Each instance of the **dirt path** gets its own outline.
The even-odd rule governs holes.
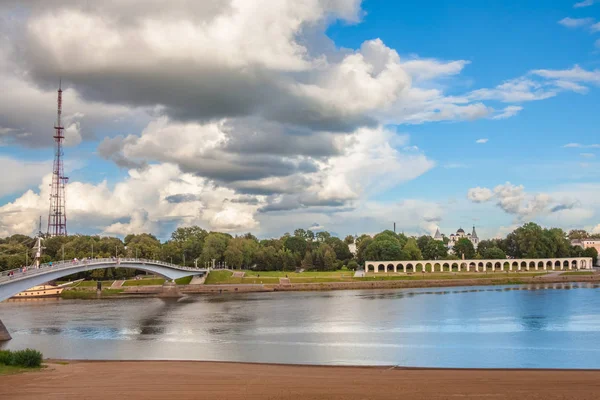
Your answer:
[[[349,367],[327,367],[198,362],[72,362],[67,365],[51,364],[50,369],[45,371],[0,377],[0,399],[122,399],[248,399],[338,399],[342,400],[375,399],[454,399],[458,398],[479,399],[579,399],[597,399],[600,388],[600,371],[480,370],[443,370]]]

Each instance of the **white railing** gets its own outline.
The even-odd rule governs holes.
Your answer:
[[[114,258],[87,259],[53,262],[42,264],[38,267],[34,265],[0,272],[0,284],[7,281],[15,280],[27,276],[32,276],[42,274],[51,271],[63,270],[84,265],[87,266],[113,264],[118,267],[124,264],[143,264],[158,265],[173,269],[184,271],[199,271],[203,268],[197,268],[181,266],[158,260],[154,260],[131,258]]]

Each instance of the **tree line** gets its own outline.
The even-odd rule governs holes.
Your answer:
[[[324,231],[316,232],[300,229],[277,238],[260,240],[250,233],[235,236],[225,233],[207,231],[197,226],[177,228],[166,241],[162,242],[152,235],[147,233],[127,235],[123,240],[116,237],[81,235],[45,238],[42,262],[102,257],[134,257],[167,261],[179,265],[202,267],[214,263],[225,264],[231,268],[240,269],[292,271],[298,269],[325,271],[345,268],[356,269],[367,261],[417,260],[430,259],[470,259],[542,258],[582,256],[597,259],[598,254],[594,248],[585,249],[571,245],[571,240],[594,237],[583,230],[574,230],[567,233],[558,228],[543,228],[534,223],[526,223],[509,234],[503,239],[482,240],[476,249],[467,238],[460,239],[449,254],[446,237],[443,241],[435,240],[430,236],[411,237],[386,230],[373,236],[365,234],[358,237],[348,236],[343,240]],[[14,269],[31,263],[35,238],[23,235],[14,235],[0,240],[0,270]],[[95,278],[126,278],[133,275],[134,271],[121,268],[95,271],[88,273]],[[350,244],[356,244],[355,255],[350,250]]]

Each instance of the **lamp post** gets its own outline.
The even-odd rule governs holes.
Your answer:
[[[62,244],[62,260],[64,264],[65,255],[64,257],[64,244]]]
[[[91,244],[91,251],[92,257],[91,256],[92,260],[94,258],[94,254],[93,241]]]
[[[187,265],[185,263],[185,253],[183,253],[183,266]]]

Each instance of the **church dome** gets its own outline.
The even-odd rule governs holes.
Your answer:
[[[459,233],[463,233],[464,235],[465,231],[461,228],[458,228],[460,229],[456,232]]]

